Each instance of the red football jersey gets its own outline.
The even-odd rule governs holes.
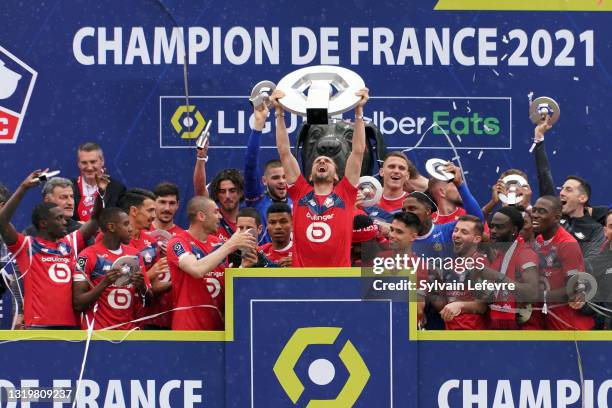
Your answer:
[[[173,236],[185,232],[185,230],[179,226],[175,224],[171,228],[167,229],[163,229],[168,232]],[[149,232],[151,232],[156,230],[159,229],[155,227],[152,222],[150,229],[149,227]]]
[[[24,318],[26,327],[35,326],[74,326],[78,324],[77,317],[72,306],[72,272],[74,268],[76,255],[85,245],[83,238],[80,231],[74,231],[56,242],[47,241],[39,237],[26,237],[18,232],[16,244],[7,246],[9,251],[13,252],[24,282]]]
[[[221,241],[224,242],[228,240],[233,234],[236,230],[236,222],[223,218],[220,220],[220,224],[214,235]]]
[[[388,199],[383,195],[379,202],[376,206],[392,214],[402,210],[403,202],[409,193],[405,192],[399,197],[394,199]]]
[[[435,224],[443,224],[452,222],[456,221],[461,216],[467,214],[463,207],[457,207],[455,211],[449,214],[439,214],[438,212],[434,212],[430,215],[432,219]]]
[[[262,251],[269,260],[277,264],[282,258],[291,257],[293,248],[293,242],[290,242],[286,247],[279,250],[273,249],[271,242],[265,244],[259,247],[259,250]]]
[[[574,237],[560,226],[552,239],[546,242],[540,234],[536,239],[536,250],[540,259],[540,274],[544,285],[548,291],[566,287],[566,279],[575,273],[585,271],[583,256],[579,245]],[[548,304],[549,312],[543,315],[544,324],[547,329],[560,330],[589,330],[595,325],[592,316],[583,315],[568,305],[562,305]]]
[[[520,329],[516,320],[516,314],[513,312],[505,312],[504,310],[517,308],[514,294],[507,291],[500,291],[496,296],[496,301],[491,305],[489,329]],[[539,264],[539,260],[537,255],[533,249],[527,245],[519,242],[511,257],[505,272],[506,276],[513,281],[520,281],[520,276],[523,271],[533,267],[537,268]],[[491,263],[491,269],[501,272],[503,260],[506,253],[499,251]]]
[[[288,191],[293,202],[293,236],[294,248],[292,260],[292,267],[351,267],[350,250],[352,239],[352,227],[357,190],[344,176],[329,195],[316,195],[312,187],[301,174],[294,184],[288,187]]]
[[[137,313],[142,304],[141,298],[131,283],[124,286],[114,284],[104,289],[97,301],[98,309],[94,316],[93,309],[86,311],[87,319],[81,320],[82,329],[87,329],[87,320],[95,319],[94,329],[101,329],[121,324],[116,330],[130,330],[138,325],[130,322],[138,318]],[[108,250],[102,243],[98,243],[85,249],[78,257],[74,281],[85,281],[95,286],[104,279],[105,275],[110,271],[115,260],[123,256],[136,256],[140,259],[141,269],[145,279],[145,285],[150,286],[144,270],[145,266],[139,251],[130,246],[121,244],[119,250],[115,251]]]
[[[172,316],[171,312],[173,303],[172,298],[172,290],[152,299],[150,304],[144,311],[145,315],[155,315],[160,314],[159,316],[147,320],[142,323],[145,325],[153,325],[171,329]],[[173,237],[185,233],[185,230],[175,224],[172,228],[165,230],[171,233]],[[161,282],[169,282],[171,281],[169,269],[167,272],[161,274],[158,278]],[[151,231],[155,230],[152,224]],[[158,258],[154,259],[156,263]]]
[[[172,317],[172,330],[224,330],[224,324],[222,314],[224,310],[224,274],[225,268],[223,264],[218,265],[213,271],[211,277],[197,279],[180,269],[178,260],[192,253],[197,259],[201,259],[223,244],[215,235],[209,235],[205,242],[198,240],[187,232],[183,233],[174,237],[169,243],[167,256],[170,269],[172,287],[173,309],[186,308],[182,310],[174,310]]]

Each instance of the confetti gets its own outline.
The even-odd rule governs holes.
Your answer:
[[[471,154],[471,150],[468,150],[467,154]]]
[[[503,35],[502,40],[504,43],[508,44],[509,42],[509,41],[506,36],[507,35]]]
[[[574,81],[579,81],[579,77],[575,76],[573,78]]]
[[[484,152],[482,149],[479,153],[478,158],[478,160],[480,160]]]
[[[501,57],[501,61],[504,61],[507,57],[509,55],[505,54]]]
[[[552,154],[553,152],[553,155],[556,155],[557,151],[555,150],[553,150]]]
[[[500,169],[498,165],[496,168],[496,173],[500,173],[499,172]]]
[[[499,76],[499,73],[494,69],[491,70],[495,73],[496,76]]]
[[[508,75],[514,77],[514,76],[515,75],[510,72],[508,72]]]
[[[473,82],[475,82],[475,72],[473,75]]]
[[[586,109],[586,113],[588,116],[589,112],[589,107],[587,104]]]
[[[453,101],[453,109],[456,110],[457,110],[457,107],[455,101]]]
[[[485,131],[490,132],[493,130],[486,125],[483,125],[483,126],[485,130]]]
[[[463,174],[465,175],[469,174],[469,171],[464,171]]]
[[[460,136],[460,135],[457,134],[456,136],[460,143],[462,142],[462,140]]]
[[[529,100],[529,103],[532,103],[533,94],[534,94],[532,90],[527,96]]]

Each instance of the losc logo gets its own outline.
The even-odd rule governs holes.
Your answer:
[[[0,46],[0,143],[16,143],[17,138],[23,122],[27,108],[37,75],[37,72],[23,62],[5,49]]]
[[[294,368],[297,362],[308,346],[317,344],[330,345],[334,343],[341,332],[341,328],[335,327],[308,327],[297,329],[282,350],[274,366],[273,370],[280,384],[293,403],[296,404],[304,391],[304,386],[296,374]],[[334,399],[324,400],[309,400],[307,407],[323,406],[350,407],[354,405],[368,382],[370,377],[370,373],[361,356],[351,341],[347,339],[339,354],[340,359],[347,369],[349,376],[341,390]],[[318,385],[326,385],[332,382],[335,375],[335,368],[329,360],[323,359],[317,359],[310,364],[308,372],[311,381]]]

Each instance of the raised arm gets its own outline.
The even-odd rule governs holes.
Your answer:
[[[552,128],[551,122],[551,117],[547,115],[540,124],[535,127],[534,134],[534,140],[536,144],[535,151],[535,155],[539,192],[539,196],[549,195],[556,196],[553,178],[544,143],[544,136],[546,132]]]
[[[189,253],[179,258],[179,268],[195,278],[201,278],[205,277],[213,271],[217,266],[223,262],[228,255],[240,248],[249,248],[254,250],[257,244],[256,240],[250,233],[246,232],[236,231],[221,247],[202,258],[198,260],[193,254]]]
[[[43,170],[36,170],[27,176],[26,178],[0,210],[0,234],[7,245],[13,245],[17,240],[17,232],[13,225],[10,222],[19,204],[28,190],[33,187],[39,185],[40,182],[38,178],[43,172]]]
[[[277,149],[279,153],[280,159],[285,172],[287,184],[291,185],[294,184],[301,173],[297,159],[292,155],[290,145],[289,136],[286,127],[284,117],[284,111],[278,100],[286,95],[280,89],[275,89],[270,98],[275,108],[276,138]]]
[[[480,207],[478,203],[471,193],[467,186],[464,182],[461,172],[459,168],[453,164],[449,162],[443,170],[454,174],[454,179],[451,181],[455,184],[463,202],[463,206],[467,214],[476,216],[486,223],[484,216]]]
[[[247,149],[245,157],[244,177],[245,181],[245,195],[247,201],[255,201],[264,195],[264,189],[261,179],[262,175],[259,165],[259,152],[261,145],[261,141],[262,131],[265,125],[269,110],[266,104],[261,104],[258,108],[254,109],[254,126],[247,143]]]
[[[356,95],[362,97],[355,109],[355,121],[352,142],[352,150],[346,162],[345,176],[350,183],[354,186],[358,185],[361,172],[361,168],[366,147],[365,134],[365,126],[363,118],[363,107],[367,102],[369,98],[369,91],[366,87],[357,92]]]
[[[203,149],[196,149],[197,151],[196,162],[194,168],[193,180],[194,188],[194,196],[200,196],[209,197],[208,191],[206,187],[207,183],[206,178],[206,172],[205,165],[208,159],[208,155],[209,141],[207,141]]]
[[[98,189],[98,191],[90,219],[79,228],[84,241],[86,242],[98,232],[99,223],[98,222],[98,218],[104,207],[104,199],[110,179],[108,175],[104,174],[99,176],[97,174],[95,177]]]

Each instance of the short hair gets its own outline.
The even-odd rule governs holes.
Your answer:
[[[503,178],[510,175],[518,175],[522,177],[526,180],[529,181],[528,176],[525,172],[519,169],[512,168],[505,171],[500,174],[499,178]]]
[[[406,199],[411,197],[414,198],[421,203],[430,208],[432,212],[437,211],[437,206],[432,198],[429,194],[423,192],[417,191],[413,191],[406,196]]]
[[[40,230],[40,225],[41,221],[46,220],[50,217],[50,212],[52,208],[59,207],[54,203],[48,203],[44,202],[36,205],[32,212],[31,220],[36,229]]]
[[[420,176],[420,174],[418,170],[414,164],[409,160],[403,152],[399,151],[391,151],[385,155],[383,161],[383,166],[387,159],[388,159],[392,157],[397,157],[402,159],[406,162],[408,169],[409,173],[409,177],[410,179],[414,179]]]
[[[80,152],[90,152],[97,151],[99,154],[101,159],[104,160],[103,150],[102,150],[101,146],[94,142],[87,142],[78,146],[77,154]]]
[[[476,216],[467,214],[458,217],[456,222],[471,222],[474,226],[474,231],[475,229],[477,235],[482,236],[483,236],[484,232],[484,224],[481,219]]]
[[[6,203],[10,197],[10,192],[6,186],[4,184],[0,183],[0,203]]]
[[[124,210],[128,214],[131,207],[141,207],[146,199],[155,200],[155,195],[150,191],[144,189],[138,188],[134,188],[127,191],[124,195],[122,199],[120,208]]]
[[[276,159],[272,159],[272,160],[267,161],[264,166],[264,173],[270,168],[282,168],[282,163],[280,160]]]
[[[579,184],[579,188],[582,194],[585,194],[587,197],[587,202],[590,197],[592,192],[591,187],[588,181],[585,179],[579,176],[575,175],[571,175],[567,177],[566,177],[565,181],[572,180],[576,180]]]
[[[506,206],[502,207],[494,213],[500,213],[508,217],[513,225],[520,231],[523,227],[525,222],[522,213],[517,209],[512,206]]]
[[[262,224],[261,220],[261,216],[257,210],[251,207],[245,207],[241,209],[240,208],[239,214],[238,212],[237,218],[243,217],[247,217],[254,218],[257,226],[261,226]]]
[[[539,199],[543,199],[548,201],[552,204],[554,212],[561,213],[562,211],[562,205],[561,201],[558,197],[550,195],[547,195],[539,197]]]
[[[190,223],[196,219],[198,212],[205,212],[207,206],[214,202],[210,198],[202,196],[195,196],[189,200],[187,204],[187,212]]]
[[[214,177],[210,185],[211,193],[212,198],[216,200],[218,196],[220,190],[220,186],[221,182],[228,180],[232,182],[235,186],[241,196],[240,202],[244,199],[244,179],[239,169],[232,168],[228,168],[221,171]]]
[[[98,222],[99,222],[99,226],[102,232],[108,232],[107,225],[110,223],[116,222],[118,217],[120,213],[126,213],[121,208],[115,207],[107,207],[102,210],[100,214]]]
[[[415,214],[408,212],[398,212],[393,215],[392,219],[402,222],[404,224],[409,228],[413,229],[418,232],[421,227],[421,223],[419,219]]]
[[[291,216],[292,216],[292,212],[291,207],[287,204],[282,202],[278,202],[270,205],[266,211],[266,215],[269,216],[270,214],[277,213],[287,213]]]
[[[42,191],[42,195],[43,199],[48,195],[53,193],[53,190],[58,187],[65,188],[72,188],[73,184],[71,180],[65,178],[59,177],[55,177],[48,180],[44,185]]]
[[[157,197],[161,197],[173,195],[176,197],[177,201],[179,200],[179,189],[177,185],[171,182],[163,181],[156,185],[153,190],[153,194]]]

